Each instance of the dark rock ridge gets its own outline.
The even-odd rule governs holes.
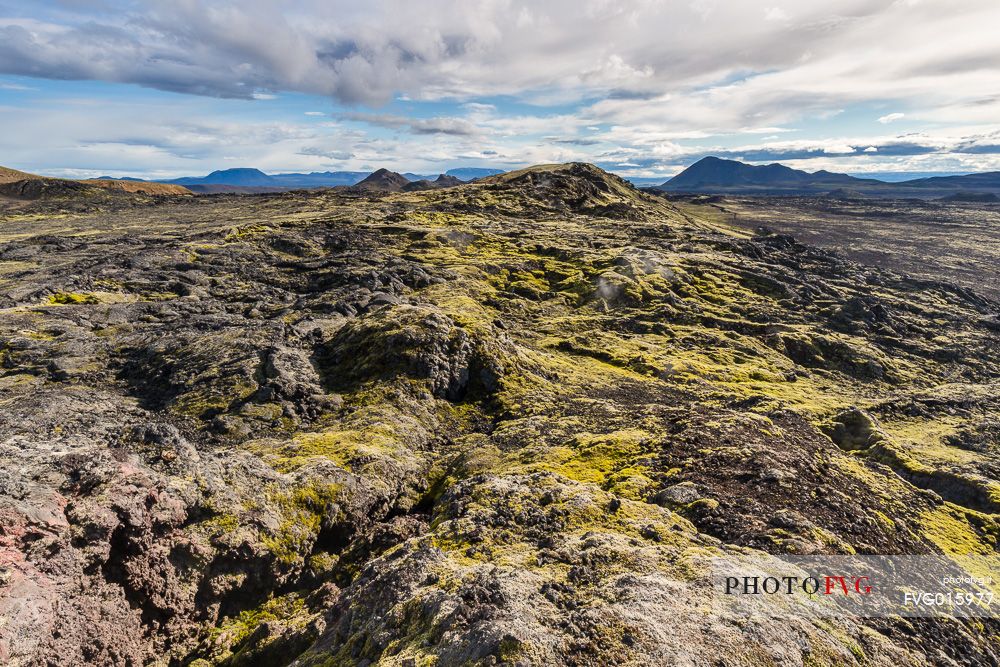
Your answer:
[[[740,235],[586,164],[537,167],[416,195],[357,190],[151,200],[118,196],[87,204],[45,198],[2,209],[0,249],[0,663],[18,665],[484,665],[988,665],[1000,662],[995,621],[748,617],[725,611],[709,582],[711,557],[739,554],[765,562],[770,554],[893,553],[996,556],[1000,356],[998,303],[946,282],[912,278],[856,263],[777,234]]]
[[[0,183],[0,196],[29,200],[62,197],[74,197],[82,195],[98,195],[98,189],[81,182],[59,179],[33,178],[19,181]]]

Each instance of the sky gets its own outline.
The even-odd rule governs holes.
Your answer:
[[[391,169],[432,175],[461,165],[508,169],[539,163],[587,161],[628,177],[665,179],[705,155],[851,173],[1000,171],[1000,0],[430,0],[398,2],[393,0],[171,0],[0,0],[0,165],[53,176],[88,177],[102,175],[167,178],[235,167],[254,167],[270,172]]]

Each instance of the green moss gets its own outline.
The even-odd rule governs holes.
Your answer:
[[[925,537],[939,548],[943,553],[956,556],[969,555],[981,555],[992,556],[996,554],[997,534],[981,533],[974,529],[970,519],[976,519],[987,527],[996,527],[996,521],[990,517],[947,503],[937,508],[922,513],[919,518],[921,528]]]
[[[236,242],[255,239],[266,235],[274,231],[272,227],[256,223],[232,228],[223,239],[227,242]]]
[[[194,655],[200,656],[190,665],[232,665],[273,664],[277,654],[284,650],[292,650],[297,653],[315,639],[308,626],[316,616],[306,605],[303,595],[299,593],[292,593],[271,598],[254,608],[243,611],[234,617],[222,619],[216,627],[208,629]],[[273,624],[281,628],[281,632],[260,634],[258,630],[264,623]]]
[[[96,296],[89,294],[84,294],[60,292],[49,296],[48,300],[50,304],[59,305],[94,304],[99,302]]]
[[[313,573],[320,576],[332,572],[339,562],[339,558],[336,555],[323,552],[311,554],[307,561],[308,569]]]
[[[701,498],[687,505],[687,509],[695,511],[711,511],[716,509],[721,505],[717,500],[710,498]]]
[[[225,620],[210,632],[210,638],[217,639],[224,637],[229,645],[238,644],[245,639],[262,623],[274,620],[287,620],[293,618],[305,609],[305,602],[297,593],[270,599],[257,608],[243,611],[237,617]]]
[[[642,456],[651,453],[647,446],[650,440],[649,433],[637,430],[628,430],[603,435],[581,434],[563,445],[536,450],[526,449],[517,454],[510,462],[525,471],[551,471],[578,482],[594,484],[628,498],[640,499],[652,482],[647,475],[649,461]]]
[[[247,448],[260,455],[279,471],[287,472],[301,468],[318,459],[328,460],[349,471],[355,464],[383,458],[392,458],[405,455],[405,448],[391,425],[382,424],[355,429],[342,429],[334,428],[322,431],[298,433],[290,439],[278,442],[270,441],[259,441],[248,443]]]
[[[214,533],[232,533],[239,529],[240,525],[239,517],[232,514],[220,513],[202,522],[202,526]]]
[[[187,416],[200,419],[206,419],[228,411],[232,406],[248,399],[257,391],[258,386],[249,380],[237,377],[224,378],[214,385],[203,385],[197,390],[184,393],[175,399],[171,407],[175,412]]]
[[[863,662],[867,662],[867,657],[864,651],[861,646],[854,642],[848,642],[847,645],[848,648],[851,652],[859,661]]]
[[[324,522],[336,520],[340,510],[336,502],[341,487],[336,484],[312,482],[288,492],[270,491],[271,501],[276,504],[282,515],[282,519],[277,529],[261,537],[262,543],[282,562],[289,564],[301,563],[313,544]]]

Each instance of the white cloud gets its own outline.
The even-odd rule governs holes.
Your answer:
[[[768,7],[765,11],[764,17],[766,21],[779,22],[785,22],[791,18],[786,11],[780,7]]]
[[[200,96],[260,100],[290,92],[324,95],[353,111],[341,124],[304,120],[297,110],[289,123],[232,122],[222,102],[177,98],[171,119],[154,106],[133,121],[101,100],[71,112],[43,111],[54,122],[68,122],[50,139],[29,126],[34,110],[2,110],[5,130],[0,146],[5,161],[18,155],[25,167],[42,159],[81,169],[85,158],[138,169],[146,158],[153,169],[193,171],[227,155],[257,166],[283,169],[384,163],[415,170],[449,160],[485,160],[514,164],[561,159],[597,160],[665,171],[698,154],[715,150],[734,156],[866,164],[914,164],[944,159],[989,164],[996,139],[981,139],[1000,129],[1000,43],[994,35],[1000,12],[997,0],[956,0],[946,3],[843,0],[833,4],[816,0],[693,0],[685,2],[582,0],[511,0],[349,3],[324,0],[179,0],[173,3],[106,0],[79,4],[73,12],[43,14],[51,19],[0,19],[0,74],[120,82]],[[939,128],[927,136],[843,136],[859,109],[906,109],[906,128]],[[878,118],[884,126],[905,117],[897,111]],[[524,104],[565,105],[547,112]],[[105,115],[115,116],[115,127],[103,129]],[[199,118],[185,124],[175,117]]]
[[[888,124],[901,119],[905,117],[904,113],[895,112],[897,113],[892,113],[882,116],[877,119],[879,123]]]
[[[913,95],[929,91],[942,98],[952,86],[941,86],[947,67],[976,55],[995,79],[1000,48],[991,28],[1000,20],[1000,6],[989,0],[959,0],[910,6],[878,0],[843,0],[832,7],[826,2],[800,2],[786,8],[761,0],[701,0],[687,4],[645,1],[625,5],[593,0],[553,0],[543,4],[522,0],[422,3],[395,0],[359,5],[314,0],[245,2],[185,0],[164,5],[109,0],[80,22],[63,24],[21,20],[0,21],[0,70],[20,74],[130,82],[170,90],[227,97],[250,97],[256,89],[326,94],[348,103],[379,104],[393,99],[418,100],[511,95],[572,102],[599,96],[688,94],[748,73],[765,81],[731,92],[743,101],[768,82],[769,105],[791,100],[827,110],[812,101],[833,100],[846,87],[853,97]],[[963,81],[958,96],[969,91]]]

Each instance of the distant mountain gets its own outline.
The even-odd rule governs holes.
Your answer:
[[[297,173],[286,173],[270,175],[282,186],[293,188],[317,188],[355,185],[369,175],[369,172],[347,171],[327,171],[325,172]]]
[[[353,186],[356,190],[375,191],[398,192],[402,190],[412,182],[401,174],[382,168],[374,172]]]
[[[371,174],[364,172],[329,172],[266,174],[255,169],[233,169],[214,172],[206,177],[177,179],[171,183],[182,183],[194,192],[201,194],[251,194],[281,192],[290,190],[349,186],[368,191],[383,191],[390,192],[423,190],[454,186],[464,182],[454,177],[443,174],[436,177],[424,177],[413,180],[414,174],[400,174],[382,168]]]
[[[880,182],[824,171],[810,173],[790,168],[778,163],[758,166],[714,157],[705,157],[689,167],[662,185],[661,189],[677,192],[721,192],[744,191],[751,192],[762,190],[772,192],[804,193],[856,187],[869,182],[876,183]]]
[[[656,178],[628,176],[621,176],[627,181],[638,188],[658,188],[663,182],[663,177]]]
[[[132,177],[123,177],[101,176],[98,180],[168,183],[189,186],[196,192],[277,192],[295,189],[307,189],[357,185],[370,175],[369,172],[355,171],[328,171],[324,172],[268,174],[256,168],[235,168],[215,171],[204,177],[187,177],[149,181]],[[445,175],[459,179],[463,182],[504,172],[502,170],[485,168],[457,168],[448,171]],[[434,182],[437,177],[433,175],[424,175],[408,172],[402,175],[409,182],[424,181]],[[232,186],[232,188],[223,188],[214,186]],[[237,188],[252,188],[252,190],[241,190]]]
[[[957,172],[925,172],[921,171],[903,172],[880,172],[849,173],[849,175],[865,179],[873,179],[889,183],[893,183],[933,177],[956,176],[966,175],[971,173],[967,171]]]
[[[286,192],[297,188],[293,188],[280,186],[246,186],[222,184],[187,184],[184,187],[197,194],[252,194],[275,193]]]
[[[236,168],[216,171],[204,177],[187,177],[168,180],[162,182],[193,186],[195,191],[216,193],[221,192],[240,192],[231,188],[253,188],[249,192],[275,192],[296,189],[323,188],[356,184],[367,176],[369,172],[324,172],[267,174],[255,168]],[[232,186],[229,188],[207,186]]]
[[[282,185],[274,178],[257,169],[251,168],[235,168],[224,170],[215,171],[204,177],[187,177],[169,180],[164,182],[183,185],[203,185],[210,184],[244,186],[277,186]]]
[[[463,181],[455,177],[444,174],[440,174],[435,180],[423,179],[411,182],[401,189],[408,192],[452,187],[463,184]]]
[[[498,174],[505,173],[504,170],[489,168],[480,168],[464,167],[462,168],[457,168],[446,171],[443,175],[454,177],[463,182],[468,182],[473,180]],[[408,172],[402,174],[413,182],[425,180],[430,181],[435,181],[435,175],[422,175]]]
[[[891,183],[869,178],[860,178],[823,170],[812,173],[790,168],[782,164],[754,165],[713,157],[706,156],[657,188],[669,192],[766,195],[818,195],[833,192],[841,196],[845,191],[854,196],[901,198],[935,198],[963,191],[978,193],[1000,192],[1000,172],[925,178]]]
[[[457,168],[446,171],[445,175],[454,177],[466,182],[476,179],[503,173],[505,173],[504,170],[489,168],[476,168],[467,167],[463,168]]]
[[[925,178],[906,181],[897,184],[902,187],[921,189],[931,189],[950,188],[955,190],[972,192],[981,191],[995,191],[1000,190],[1000,172],[985,172],[983,173],[976,173],[959,176],[949,176]]]
[[[117,181],[140,182],[148,182],[143,179],[136,178],[132,177],[119,177],[105,176],[101,176],[90,180],[109,181]]]

